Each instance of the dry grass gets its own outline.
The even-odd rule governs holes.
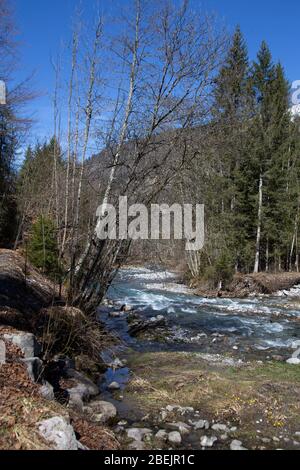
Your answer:
[[[87,356],[92,359],[99,361],[99,356],[102,349],[111,341],[106,332],[102,329],[100,324],[91,318],[86,316],[78,309],[71,307],[52,307],[41,311],[38,326],[39,335],[43,348],[44,359],[48,359],[52,357],[56,354],[60,354],[72,357],[77,354],[82,354]]]
[[[139,355],[138,360],[131,356],[129,364],[136,374],[130,382],[128,390],[129,399],[132,394],[145,413],[157,414],[159,410],[169,404],[185,406],[191,406],[201,411],[201,416],[206,419],[215,419],[222,422],[227,421],[238,424],[241,433],[239,437],[250,440],[252,435],[256,435],[257,421],[264,436],[275,436],[277,431],[292,434],[299,430],[299,413],[300,379],[299,368],[279,363],[270,363],[263,366],[255,364],[241,368],[223,368],[205,362],[194,354],[180,353],[150,353]]]

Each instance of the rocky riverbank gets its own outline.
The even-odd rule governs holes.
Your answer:
[[[0,250],[0,257],[0,449],[28,450],[47,449],[63,450],[118,449],[119,445],[114,433],[106,426],[117,417],[114,405],[101,400],[99,387],[94,381],[99,379],[106,367],[100,362],[99,348],[107,344],[107,335],[101,330],[100,325],[91,324],[79,310],[65,307],[63,300],[52,283],[25,262],[24,258],[18,254],[7,250]]]
[[[284,272],[276,274],[270,273],[249,274],[245,275],[241,274],[236,274],[231,282],[226,289],[216,290],[212,290],[207,282],[203,280],[193,281],[191,282],[191,286],[195,290],[195,294],[202,297],[214,297],[245,298],[249,296],[266,294],[265,295],[273,294],[279,291],[289,290],[296,285],[300,285],[300,273],[293,273]]]
[[[296,289],[244,299],[198,298],[189,291],[184,292],[175,285],[169,290],[172,274],[149,268],[133,268],[121,274],[109,294],[109,299],[98,313],[110,330],[117,331],[127,348],[118,348],[119,364],[107,374],[103,388],[108,398],[118,409],[119,421],[114,430],[124,449],[206,449],[233,450],[300,449],[299,397],[300,393],[299,370],[300,359],[299,310]],[[133,307],[121,308],[124,300]],[[114,388],[108,387],[113,382]]]

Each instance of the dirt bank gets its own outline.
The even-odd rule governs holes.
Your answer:
[[[91,378],[100,376],[102,369],[99,357],[99,350],[106,344],[107,336],[98,323],[89,319],[80,310],[64,306],[64,299],[59,297],[56,286],[25,261],[20,254],[7,250],[0,250],[0,442],[0,449],[7,450],[89,450],[118,449],[119,445],[114,435],[105,424],[114,414],[105,403],[99,401],[99,390]],[[98,414],[86,412],[95,400]]]
[[[269,273],[259,273],[257,274],[246,274],[248,275],[239,274],[235,275],[233,280],[226,290],[211,290],[207,283],[204,281],[196,281],[192,283],[192,287],[194,287],[196,295],[207,297],[213,297],[217,296],[241,298],[246,297],[250,295],[271,294],[281,290],[287,290],[300,283],[300,273],[279,273],[275,274]]]

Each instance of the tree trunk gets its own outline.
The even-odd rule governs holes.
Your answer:
[[[263,192],[263,182],[262,171],[260,175],[259,186],[259,191],[258,212],[257,232],[256,243],[256,253],[255,258],[254,273],[259,273],[260,253],[261,234],[262,218],[262,214]]]

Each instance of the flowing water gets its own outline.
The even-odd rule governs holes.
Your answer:
[[[108,293],[108,299],[112,300],[116,306],[120,306],[124,304],[129,305],[145,319],[160,315],[164,315],[172,335],[166,333],[166,341],[148,341],[131,338],[128,333],[128,326],[126,318],[109,318],[109,311],[116,310],[116,307],[100,309],[100,316],[110,330],[116,331],[125,344],[135,349],[158,349],[162,350],[169,349],[204,351],[206,347],[203,341],[205,334],[209,337],[221,335],[228,339],[226,346],[234,347],[236,343],[240,349],[246,348],[257,351],[288,351],[300,340],[300,313],[296,297],[300,297],[300,288],[296,288],[287,293],[279,293],[273,296],[262,296],[243,299],[211,298],[198,297],[190,290],[178,281],[177,275],[154,267],[146,268],[138,268],[122,269],[116,278]]]

